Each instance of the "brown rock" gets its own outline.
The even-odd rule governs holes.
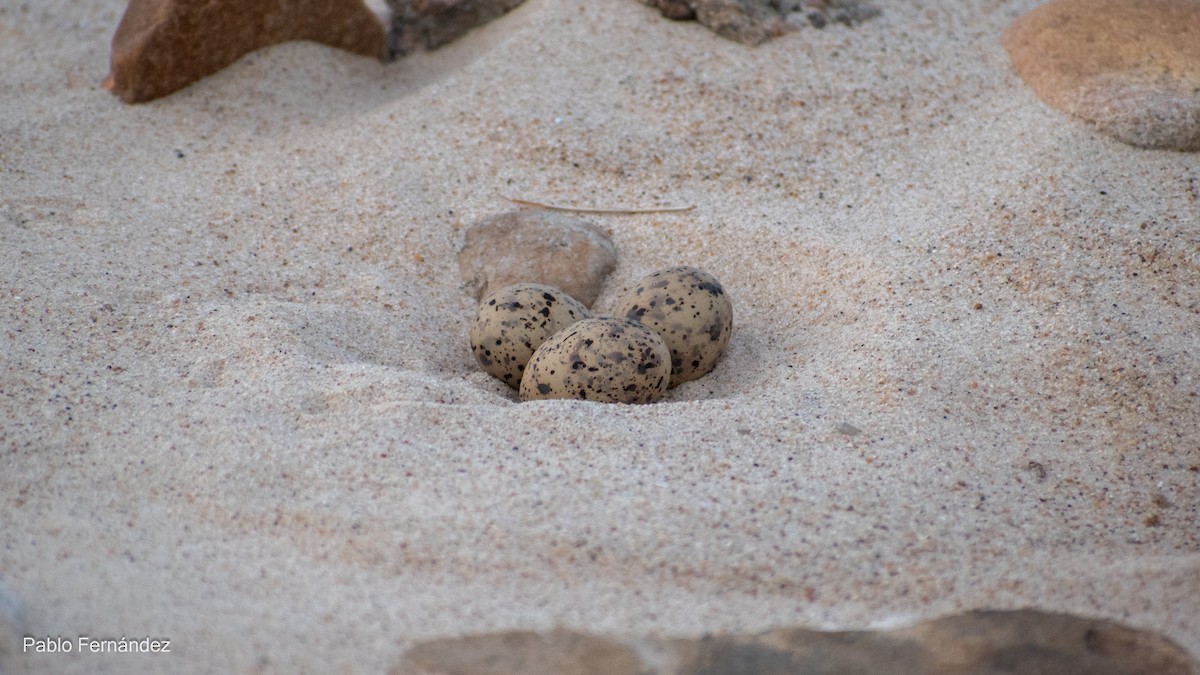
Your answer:
[[[723,635],[671,640],[647,638],[631,643],[561,630],[545,633],[504,633],[435,641],[415,646],[392,672],[418,675],[547,675],[551,674],[662,675],[790,675],[796,673],[886,673],[898,675],[1042,675],[1083,672],[1092,675],[1200,675],[1200,664],[1180,647],[1160,635],[1101,620],[1030,610],[1012,611],[980,611],[948,617],[893,631],[823,632],[801,629],[783,629],[759,635]]]
[[[804,629],[783,629],[757,636],[724,636],[696,641],[674,641],[676,653],[681,656],[681,664],[674,672],[684,675],[700,674],[836,672],[857,673],[891,673],[897,675],[1049,675],[1086,672],[1090,675],[1200,675],[1200,665],[1181,648],[1161,636],[1102,620],[1030,610],[1014,611],[980,611],[951,616],[892,631],[823,633]]]
[[[644,671],[639,668],[641,661],[629,647],[608,639],[565,630],[555,630],[548,633],[512,632],[427,642],[411,649],[406,655],[406,662],[391,671],[395,675],[503,675],[507,674],[600,675],[638,675]]]
[[[920,673],[958,673],[962,675],[1085,673],[1096,675],[1200,675],[1200,664],[1178,645],[1157,633],[1133,628],[1109,621],[1065,614],[1020,609],[1016,611],[979,611],[943,618],[892,632],[891,640],[899,644],[911,641],[921,644],[924,652]]]
[[[389,37],[389,53],[394,56],[407,54],[420,49],[434,49],[456,39],[473,28],[484,24],[500,16],[521,4],[524,0],[387,0],[393,15],[391,33]]]
[[[243,55],[258,48],[293,40],[310,40],[363,55],[381,58],[385,56],[386,38],[382,22],[359,0],[131,0],[112,39],[111,72],[103,85],[127,103],[144,102],[172,93],[231,64]]]
[[[1191,151],[1200,150],[1200,0],[1054,0],[1018,18],[1000,37],[1016,71],[1038,96],[1054,108],[1094,124],[1098,130],[1137,147]]]
[[[524,210],[505,213],[482,220],[467,229],[464,246],[458,256],[460,273],[470,293],[478,300],[492,290],[523,282],[544,284],[557,287],[590,308],[599,294],[602,283],[615,267],[617,260],[616,248],[606,233],[590,222],[568,214],[541,210]]]

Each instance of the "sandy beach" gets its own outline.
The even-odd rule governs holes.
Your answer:
[[[387,673],[414,643],[472,633],[560,627],[618,636],[894,627],[971,609],[1035,608],[1105,618],[1164,634],[1200,658],[1200,154],[1136,149],[1044,105],[1014,73],[997,35],[1038,0],[930,0],[881,4],[882,15],[855,27],[806,28],[752,48],[721,39],[697,24],[672,22],[633,0],[533,0],[449,46],[387,64],[305,42],[266,48],[168,98],[130,107],[100,88],[123,1],[0,3],[0,345],[0,671],[11,673]],[[593,309],[603,313],[641,276],[674,265],[700,266],[720,278],[734,305],[734,334],[717,369],[648,406],[517,400],[515,393],[477,368],[467,338],[475,310],[455,263],[467,226],[516,206],[506,197],[576,206],[696,206],[690,212],[584,216],[610,233],[620,258]],[[170,639],[170,655],[22,654],[24,636]]]

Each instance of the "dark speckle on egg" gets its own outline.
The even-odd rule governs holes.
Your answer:
[[[670,370],[670,352],[660,336],[642,324],[618,317],[601,317],[580,321],[548,339],[539,347],[530,360],[521,381],[520,396],[522,400],[557,398],[571,398],[593,401],[627,403],[647,403],[657,401],[665,392]]]
[[[528,361],[534,352],[547,338],[577,321],[591,316],[590,311],[580,303],[556,288],[539,284],[525,283],[505,287],[484,299],[470,332],[472,350],[477,361],[484,371],[515,388],[519,383]]]
[[[672,366],[670,384],[674,386],[701,377],[713,369],[727,346],[732,330],[733,309],[728,295],[720,283],[713,275],[694,267],[676,267],[657,272],[641,279],[632,291],[616,301],[616,314],[641,323],[657,332],[670,349]]]

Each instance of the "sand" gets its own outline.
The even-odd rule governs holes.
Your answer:
[[[534,1],[445,49],[388,65],[299,42],[263,50],[170,98],[131,108],[100,89],[122,0],[0,4],[0,317],[4,366],[0,381],[0,597],[11,633],[39,637],[170,638],[170,655],[5,654],[1,667],[15,673],[385,672],[417,641],[490,630],[567,628],[619,635],[899,626],[965,609],[1030,607],[1107,618],[1160,632],[1200,655],[1200,155],[1126,147],[1046,107],[1012,72],[997,35],[1037,0],[931,0],[886,4],[882,16],[856,28],[805,29],[754,49],[722,40],[695,24],[669,22],[633,0]],[[589,217],[612,234],[621,256],[596,305],[601,312],[641,275],[676,264],[700,265],[720,278],[735,304],[735,334],[717,370],[646,407],[558,401],[525,404],[474,366],[466,337],[474,309],[454,263],[465,226],[513,206],[503,196],[583,206],[695,205],[693,212]]]

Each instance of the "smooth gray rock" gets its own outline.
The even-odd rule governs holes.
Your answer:
[[[589,308],[594,303],[605,279],[617,265],[617,251],[608,234],[592,223],[570,214],[541,210],[519,210],[492,216],[472,225],[466,232],[464,246],[458,256],[460,272],[467,290],[478,300],[493,290],[518,283],[536,283],[557,287]]]
[[[472,29],[497,18],[520,4],[524,0],[386,0],[392,12],[392,24],[389,36],[389,52],[391,56],[399,56],[423,49],[434,49],[456,39]]]

